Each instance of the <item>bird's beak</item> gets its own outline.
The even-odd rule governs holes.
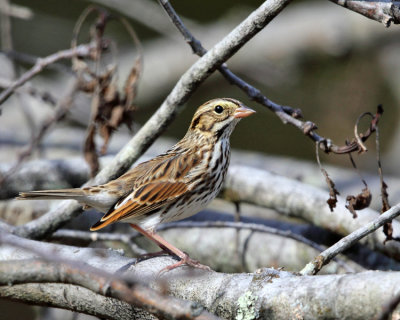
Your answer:
[[[234,115],[234,118],[244,118],[249,116],[256,112],[248,107],[242,106],[235,110],[233,117]]]

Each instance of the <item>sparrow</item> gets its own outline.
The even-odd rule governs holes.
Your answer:
[[[72,199],[76,200],[87,208],[91,207],[103,213],[103,217],[90,228],[91,231],[96,231],[116,222],[124,222],[155,243],[164,251],[177,257],[181,260],[165,269],[170,270],[182,265],[188,265],[203,269],[210,269],[191,258],[185,253],[168,242],[156,233],[156,227],[161,223],[176,221],[192,216],[201,210],[216,197],[221,188],[228,169],[230,158],[230,137],[236,125],[242,119],[256,112],[237,100],[229,98],[217,98],[202,104],[195,113],[185,136],[176,144],[164,153],[152,159],[137,165],[118,178],[105,184],[80,188],[23,192],[19,193],[18,199]]]

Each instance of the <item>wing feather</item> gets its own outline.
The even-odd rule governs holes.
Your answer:
[[[90,229],[93,231],[98,230],[114,222],[130,218],[136,218],[140,219],[140,217],[169,204],[177,198],[183,195],[188,189],[187,185],[182,182],[158,181],[156,182],[152,182],[145,185],[130,194],[121,200]]]

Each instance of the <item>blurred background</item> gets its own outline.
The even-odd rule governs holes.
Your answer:
[[[384,173],[391,176],[399,176],[398,159],[400,152],[400,129],[399,122],[400,32],[396,26],[387,29],[383,25],[327,1],[294,1],[267,27],[227,62],[231,69],[276,103],[302,109],[304,119],[317,123],[319,134],[340,145],[353,136],[355,120],[363,112],[375,112],[378,104],[382,104],[385,111],[380,124],[380,138]],[[33,65],[34,58],[44,57],[70,47],[74,25],[82,11],[90,4],[100,5],[127,18],[134,28],[142,44],[144,63],[136,101],[135,131],[152,115],[169,93],[179,78],[197,59],[156,1],[142,0],[99,0],[95,1],[63,0],[8,1],[0,0],[1,23],[0,85],[4,87]],[[315,164],[315,145],[297,129],[282,123],[272,112],[252,102],[238,89],[230,84],[216,72],[191,96],[186,108],[163,136],[175,140],[180,139],[186,131],[195,108],[205,101],[217,97],[230,97],[238,99],[257,111],[257,115],[239,125],[232,137],[231,146],[236,149],[309,161]],[[62,98],[74,76],[70,69],[70,61],[66,60],[58,63],[34,78],[1,106],[0,127],[0,163],[13,164],[16,160],[21,146],[25,145],[42,121],[53,114],[54,106],[28,94],[26,88],[33,87],[58,99]],[[187,26],[206,48],[210,48],[227,34],[263,1],[235,1],[179,0],[171,3]],[[51,132],[53,144],[66,145],[77,138],[83,140],[90,115],[90,97],[79,93],[70,112]],[[119,50],[105,59],[118,62],[119,84],[121,88],[137,54],[137,49],[122,26],[117,23],[107,26],[107,36],[115,40]],[[373,137],[367,144],[370,152],[355,158],[360,169],[376,173],[375,141]],[[23,305],[13,309],[0,302],[0,319],[15,319],[18,311],[23,312],[24,318],[35,317],[32,309]],[[351,167],[348,156],[321,155],[323,163]],[[11,47],[4,30],[8,26],[3,12],[8,5],[12,7],[11,30]],[[32,157],[64,157],[64,152],[46,153],[39,149]],[[109,153],[116,153],[123,143],[111,139]],[[87,40],[88,24],[83,26],[80,42]],[[366,118],[359,127],[365,129],[369,123]],[[14,71],[10,58],[16,63]],[[120,132],[129,133],[124,127]],[[7,315],[8,310],[12,310],[12,315]],[[72,127],[73,131],[62,131]]]

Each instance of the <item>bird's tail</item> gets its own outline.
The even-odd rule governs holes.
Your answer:
[[[20,192],[18,197],[15,199],[20,200],[28,200],[51,199],[78,199],[84,196],[85,195],[83,190],[79,188],[70,188],[72,189],[50,190],[33,191],[25,192]]]

